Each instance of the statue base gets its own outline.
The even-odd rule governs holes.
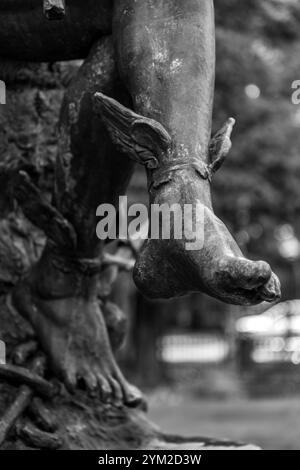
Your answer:
[[[162,450],[195,450],[199,451],[214,450],[260,450],[257,446],[228,440],[200,437],[181,437],[177,435],[169,435],[160,431],[158,427],[149,421],[144,411],[120,406],[105,405],[95,399],[87,398],[83,392],[79,392],[75,395],[56,398],[46,403],[51,415],[56,417],[58,424],[55,440],[61,444],[57,448],[64,450]],[[33,437],[30,433],[26,415],[24,415],[23,421],[15,433],[3,444],[2,449],[11,450],[19,450],[39,448],[46,448],[42,433],[40,441],[38,435]]]

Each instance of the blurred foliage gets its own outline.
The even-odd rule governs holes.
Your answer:
[[[214,204],[217,213],[229,226],[235,234],[244,251],[254,258],[264,258],[271,262],[275,269],[284,264],[278,253],[278,247],[274,234],[278,225],[290,223],[299,235],[300,189],[300,133],[300,107],[292,103],[292,82],[300,78],[300,46],[299,42],[300,30],[300,2],[296,0],[223,0],[215,0],[217,31],[217,59],[214,125],[216,130],[229,115],[238,119],[233,138],[233,147],[228,160],[216,177],[213,184]]]

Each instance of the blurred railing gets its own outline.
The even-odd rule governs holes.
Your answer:
[[[221,335],[212,333],[192,333],[190,334],[168,334],[159,339],[157,350],[157,356],[159,360],[165,363],[175,364],[190,363],[200,363],[215,364],[224,362],[229,357],[230,347],[228,340]],[[243,364],[255,363],[259,364],[266,363],[291,363],[296,365],[300,364],[300,336],[281,337],[281,336],[254,336],[250,337],[240,337],[237,341],[237,355]]]
[[[229,345],[226,339],[220,335],[216,334],[202,333],[192,334],[171,334],[163,336],[159,341],[157,351],[158,359],[163,362],[176,364],[189,363],[221,363],[227,359],[229,352]]]
[[[285,337],[279,336],[265,336],[241,336],[238,341],[238,348],[237,348],[241,363],[245,366],[250,364],[287,363],[298,365],[300,364],[300,336],[293,335]]]

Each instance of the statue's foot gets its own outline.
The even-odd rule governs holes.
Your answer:
[[[47,299],[39,295],[30,277],[22,281],[16,286],[11,297],[11,305],[32,324],[41,345],[49,358],[52,370],[64,383],[72,394],[76,388],[86,389],[92,396],[96,396],[100,392],[101,399],[105,402],[118,404],[124,403],[129,406],[139,406],[142,401],[142,395],[136,388],[128,383],[121,372],[114,358],[110,345],[106,327],[97,298],[91,300],[83,297],[71,297],[51,299]]]
[[[263,261],[251,261],[243,257],[242,253],[226,227],[214,214],[209,201],[209,188],[203,189],[203,185],[208,183],[199,180],[193,170],[184,170],[157,189],[153,202],[159,204],[170,204],[178,203],[182,209],[185,204],[192,204],[194,209],[198,203],[198,228],[196,244],[192,246],[189,232],[187,237],[184,229],[182,239],[174,239],[174,226],[171,230],[171,240],[147,240],[142,249],[134,270],[134,279],[140,291],[150,298],[169,298],[187,294],[191,292],[203,291],[216,298],[228,303],[244,305],[253,305],[264,301],[273,302],[280,298],[280,282],[267,263]]]
[[[187,142],[186,137],[173,130],[173,136],[157,121],[141,116],[101,93],[97,93],[94,98],[96,111],[105,124],[113,141],[118,148],[134,160],[145,165],[147,169],[151,208],[164,205],[168,207],[175,204],[179,207],[179,213],[175,213],[176,231],[173,223],[169,234],[156,233],[154,238],[152,232],[154,221],[151,221],[150,239],[143,246],[134,270],[134,280],[143,294],[151,298],[169,298],[194,292],[201,291],[228,303],[250,305],[266,301],[272,302],[280,297],[280,283],[268,264],[262,261],[254,262],[245,259],[236,243],[225,226],[213,213],[211,202],[210,181],[212,174],[220,168],[231,146],[230,136],[235,120],[230,118],[225,125],[211,140],[207,151],[209,158],[204,158],[195,142]],[[161,221],[156,222],[156,229],[164,225],[170,219],[162,215]],[[192,208],[194,214],[188,213],[186,218],[184,211]],[[198,242],[192,246],[191,234]],[[191,218],[195,227],[198,220],[196,233],[191,225]],[[200,145],[204,155],[205,144]],[[183,137],[186,144],[181,143]]]

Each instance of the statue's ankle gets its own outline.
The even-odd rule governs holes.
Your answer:
[[[47,244],[37,265],[32,269],[31,282],[34,286],[35,293],[41,298],[50,299],[55,299],[82,296],[88,298],[96,297],[98,279],[102,264],[101,258],[81,258],[73,253],[65,252]]]

